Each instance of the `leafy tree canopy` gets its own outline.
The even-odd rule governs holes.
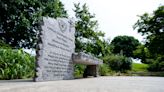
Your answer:
[[[146,36],[146,45],[150,51],[152,53],[150,54],[158,55],[156,54],[160,54],[164,55],[164,6],[161,6],[151,14],[146,13],[140,16],[139,15],[140,19],[135,23],[134,28],[135,29],[139,30],[138,31],[138,33],[143,33],[141,34]]]
[[[133,57],[133,51],[136,50],[137,46],[140,44],[138,40],[131,36],[119,36],[115,37],[112,41],[111,44],[113,47],[113,53],[118,54],[120,53],[128,57]]]
[[[108,53],[110,53],[110,50],[108,42],[103,39],[104,35],[104,33],[98,30],[98,23],[96,19],[95,21],[95,15],[90,13],[88,7],[87,8],[86,4],[82,5],[82,6],[81,8],[79,3],[74,5],[75,6],[75,10],[74,10],[76,18],[76,28],[75,26],[76,30],[75,36],[76,44],[75,42],[76,46],[76,51],[78,52],[82,51],[83,52],[87,52],[95,55],[96,56],[102,56]]]
[[[151,59],[152,57],[148,49],[148,48],[141,44],[142,45],[137,46],[137,49],[133,51],[134,57],[134,58],[141,59],[141,62],[144,63],[148,64],[151,63],[152,60]]]
[[[0,40],[2,40],[7,44],[11,45],[12,47],[19,48],[23,48],[21,47],[28,48],[34,48],[36,45],[37,36],[39,32],[38,28],[37,30],[38,24],[42,16],[47,16],[55,18],[60,16],[61,17],[67,17],[67,15],[66,11],[65,11],[62,3],[58,0],[0,0],[0,12],[1,10],[0,17]]]

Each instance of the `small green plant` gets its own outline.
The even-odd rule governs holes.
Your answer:
[[[26,53],[21,49],[20,50],[14,49],[14,50],[10,48],[4,49],[5,48],[0,48],[0,79],[16,79],[29,78],[34,76],[34,67],[35,57],[32,56]]]

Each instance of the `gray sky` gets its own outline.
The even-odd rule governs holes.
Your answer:
[[[86,3],[89,8],[90,12],[96,14],[96,19],[98,20],[99,26],[99,30],[100,30],[106,33],[105,38],[109,38],[112,39],[116,36],[121,35],[128,35],[133,36],[141,41],[142,41],[143,37],[135,31],[134,32],[132,27],[137,20],[138,19],[137,15],[141,15],[146,12],[150,13],[154,10],[160,5],[164,5],[164,0],[61,0],[64,4],[65,5],[65,9],[68,10],[68,15],[69,13],[70,17],[74,17],[74,13],[72,9],[74,9],[73,3],[77,3],[79,2],[82,4]]]

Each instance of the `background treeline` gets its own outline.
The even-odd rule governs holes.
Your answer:
[[[157,10],[156,10],[151,14],[146,13],[140,16],[138,21],[133,25],[134,29],[138,30],[138,33],[142,33],[145,37],[145,42],[141,44],[137,39],[131,36],[117,36],[112,40],[104,38],[105,33],[104,33],[98,29],[98,22],[95,18],[95,15],[89,12],[89,10],[86,4],[82,5],[78,4],[73,5],[75,6],[74,10],[75,14],[76,27],[75,25],[76,31],[75,36],[76,52],[84,52],[92,55],[103,60],[104,64],[100,66],[100,74],[103,75],[128,74],[132,74],[132,72],[144,72],[153,71],[158,72],[164,71],[164,10],[164,6],[159,6]],[[26,78],[30,78],[34,76],[35,57],[27,53],[22,50],[24,48],[31,48],[35,49],[37,41],[37,37],[39,33],[38,27],[39,23],[42,20],[42,16],[49,16],[54,18],[59,17],[69,17],[66,10],[65,11],[64,6],[60,0],[0,0],[0,11],[4,13],[0,13],[0,79],[9,79]],[[75,65],[75,73],[74,73],[76,77],[80,77],[84,74],[85,65]],[[137,64],[132,62],[132,58],[137,59],[141,59],[142,64]]]

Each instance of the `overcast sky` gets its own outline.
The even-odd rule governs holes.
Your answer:
[[[82,4],[86,3],[89,8],[90,12],[95,14],[99,24],[99,30],[100,30],[106,33],[105,37],[108,38],[112,39],[116,36],[121,35],[128,35],[133,36],[141,41],[142,41],[143,37],[135,31],[134,32],[132,27],[137,20],[138,19],[137,15],[141,15],[146,12],[150,13],[154,10],[160,5],[164,5],[164,0],[61,0],[64,4],[65,5],[65,9],[68,10],[68,15],[69,13],[70,17],[74,17],[74,13],[72,9],[74,9],[73,3],[77,3],[79,2]]]

